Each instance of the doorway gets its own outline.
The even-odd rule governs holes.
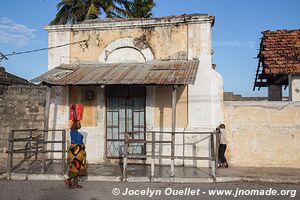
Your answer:
[[[122,157],[124,149],[124,138],[125,132],[130,133],[131,138],[135,140],[139,140],[144,141],[146,140],[145,129],[146,131],[146,118],[145,106],[146,100],[146,88],[142,86],[111,86],[107,87],[106,94],[107,109],[106,126],[106,158],[116,158],[120,159]],[[129,147],[129,153],[136,155],[146,155],[146,148],[145,143],[132,143]]]

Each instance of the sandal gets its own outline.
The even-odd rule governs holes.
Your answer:
[[[84,187],[78,184],[73,186],[75,188],[82,188]]]
[[[64,182],[65,183],[67,187],[72,188],[72,185],[70,180],[69,179],[65,179]]]
[[[225,168],[229,168],[227,167],[229,166],[227,162],[225,164]]]

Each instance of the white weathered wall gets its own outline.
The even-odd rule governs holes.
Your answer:
[[[103,163],[105,159],[105,139],[106,129],[105,124],[106,117],[105,119],[106,114],[105,101],[105,95],[104,88],[97,87],[97,111],[98,115],[97,120],[97,126],[91,127],[82,127],[79,132],[87,133],[86,151],[87,153],[87,161],[90,163]]]
[[[188,60],[199,59],[200,61],[196,79],[195,84],[189,85],[188,108],[188,127],[185,129],[188,131],[213,131],[216,127],[222,120],[223,112],[222,114],[223,81],[222,77],[212,68],[212,64],[211,25],[210,23],[203,23],[201,24],[188,24]]]
[[[50,99],[50,104],[48,124],[48,129],[54,130],[63,129],[67,131],[67,136],[68,138],[69,120],[69,88],[67,87],[57,86],[53,86],[50,90],[51,94]],[[48,140],[53,141],[58,141],[62,140],[62,133],[60,132],[48,132]],[[57,150],[61,150],[62,148],[61,144],[48,144],[47,147],[48,149]],[[48,155],[52,158],[61,159],[61,153],[51,153]]]
[[[97,121],[96,126],[84,126],[79,130],[85,137],[86,145],[87,159],[89,163],[100,163],[104,162],[105,156],[105,135],[106,131],[105,126],[105,111],[106,113],[105,104],[105,94],[104,89],[99,86],[97,89]],[[67,143],[70,144],[70,135],[69,112],[70,112],[69,105],[69,88],[67,87],[56,86],[51,88],[50,114],[49,115],[49,129],[62,129],[66,130],[67,136]],[[51,140],[61,140],[61,132],[49,132],[48,139]],[[48,148],[60,150],[62,145],[58,144],[53,145],[49,144]],[[51,158],[61,159],[61,153],[50,154]]]
[[[196,78],[195,84],[188,86],[188,125],[184,130],[188,132],[190,131],[209,132],[214,131],[217,125],[223,122],[223,80],[220,74],[213,69],[212,68],[212,46],[211,23],[204,23],[200,24],[188,24],[188,60],[196,59],[200,60],[199,66]],[[210,141],[208,135],[186,135],[184,139],[181,137],[185,144],[189,144],[184,146],[184,151],[186,156],[198,156],[205,157],[210,156],[209,145],[210,147]],[[199,167],[207,167],[210,163],[207,161],[184,161],[185,165],[191,165]]]
[[[224,107],[226,130],[228,141],[228,146],[226,154],[228,158],[229,165],[234,166],[257,167],[287,167],[300,168],[300,113],[300,102],[279,102],[257,101],[247,101],[243,102],[235,101],[224,102]]]
[[[54,68],[64,63],[65,64],[69,64],[70,62],[70,47],[69,45],[61,47],[50,49],[48,51],[48,68],[49,70]],[[70,32],[68,31],[58,32],[54,31],[48,33],[48,47],[53,47],[66,44],[70,44],[71,41],[70,36]]]
[[[223,79],[221,75],[218,72],[214,71],[213,70],[211,77],[211,101],[212,123],[212,127],[215,128],[219,125],[224,122],[224,106],[223,95],[224,91],[223,86]]]
[[[291,89],[292,95],[291,93],[292,97],[292,101],[300,101],[300,75],[292,75],[292,81],[291,79],[292,89],[291,87],[292,91]]]

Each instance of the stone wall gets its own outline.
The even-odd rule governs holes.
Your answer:
[[[226,130],[228,141],[228,148],[226,152],[230,165],[235,166],[260,167],[287,167],[300,168],[300,113],[300,102],[287,102],[249,101],[224,101],[224,121],[226,125]]]
[[[46,96],[46,90],[44,87],[34,86],[9,86],[0,100],[0,149],[0,161],[6,160],[7,140],[9,131],[12,129],[43,128],[44,120],[44,115]],[[7,163],[0,162],[2,166]]]
[[[242,95],[233,93],[234,92],[224,92],[223,96],[223,100],[226,101],[267,101],[268,99],[268,97],[243,97]],[[287,99],[286,97],[285,99]]]

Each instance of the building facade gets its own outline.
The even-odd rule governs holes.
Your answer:
[[[124,145],[124,132],[139,131],[138,139],[151,140],[146,131],[171,131],[172,119],[172,91],[177,87],[176,102],[176,132],[205,132],[214,131],[217,125],[223,122],[223,79],[212,66],[212,28],[214,21],[214,17],[201,14],[194,14],[147,19],[96,19],[73,25],[52,25],[45,28],[48,33],[48,47],[62,46],[58,48],[50,48],[48,54],[48,65],[49,71],[37,78],[36,81],[40,81],[47,85],[51,88],[48,128],[53,129],[69,129],[69,106],[74,103],[79,103],[85,105],[81,131],[87,136],[86,144],[89,163],[117,162],[121,156]],[[198,135],[188,136],[176,135],[175,155],[209,156],[209,142],[204,136]],[[184,165],[206,166],[208,161],[189,161],[177,160],[175,164]],[[147,154],[149,147],[144,144],[138,144],[133,147],[133,151],[138,154]],[[170,146],[166,144],[157,145],[157,153],[167,156],[170,152]],[[169,136],[163,135],[156,135],[161,139],[167,140]],[[159,160],[159,164],[168,164],[169,160]]]

